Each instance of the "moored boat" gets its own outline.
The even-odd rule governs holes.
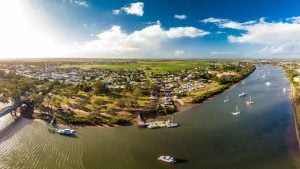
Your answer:
[[[58,133],[62,135],[73,135],[75,132],[75,130],[69,129],[61,129],[57,130]]]
[[[158,157],[158,160],[164,162],[174,164],[172,163],[177,163],[176,159],[174,157],[170,156],[162,156]]]
[[[243,97],[247,95],[245,94],[247,93],[243,92],[238,95],[239,97]]]
[[[254,104],[254,100],[253,102],[250,95],[250,97],[248,101],[246,101],[247,106],[248,105],[250,105]]]
[[[155,124],[150,124],[146,127],[149,129],[154,129],[159,128],[159,126]]]
[[[236,104],[236,108],[235,111],[231,112],[233,115],[237,115],[240,114],[240,111],[237,105]]]
[[[290,89],[283,88],[283,92],[285,93],[290,91]]]
[[[179,124],[177,123],[169,123],[165,126],[168,128],[174,128],[179,126]]]
[[[226,102],[230,101],[228,97],[228,94],[225,100],[224,98],[224,102]]]

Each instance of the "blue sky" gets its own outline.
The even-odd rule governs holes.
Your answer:
[[[143,0],[139,1],[121,0],[29,0],[25,2],[21,0],[5,1],[0,10],[0,21],[6,25],[0,27],[0,35],[4,37],[0,42],[0,57],[88,57],[111,58],[214,58],[253,57],[257,58],[276,57],[298,57],[300,52],[300,0],[187,0]],[[10,20],[3,16],[9,16]]]

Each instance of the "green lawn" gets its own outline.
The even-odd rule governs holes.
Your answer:
[[[211,64],[210,62],[202,60],[170,60],[154,61],[150,60],[152,61],[146,61],[126,62],[105,63],[98,62],[100,63],[98,63],[93,64],[89,63],[71,64],[66,64],[60,65],[60,68],[67,68],[76,67],[88,70],[88,69],[95,68],[116,69],[133,69],[142,68],[148,71],[156,73],[164,73],[169,72],[186,70],[198,67],[203,67]]]

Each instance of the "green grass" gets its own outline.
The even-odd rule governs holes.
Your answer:
[[[65,64],[58,66],[61,68],[67,68],[76,67],[87,70],[90,69],[94,68],[105,69],[133,69],[142,68],[146,70],[147,71],[155,73],[162,73],[178,71],[187,70],[198,67],[204,67],[210,65],[211,63],[207,61],[201,60],[174,60],[170,61],[146,61],[126,62],[122,62],[102,63],[96,63],[94,64],[90,63],[70,64]]]

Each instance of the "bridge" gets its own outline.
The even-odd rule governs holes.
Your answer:
[[[34,112],[34,107],[33,102],[32,102],[28,99],[21,99],[20,101],[16,102],[11,106],[5,108],[0,111],[0,117],[1,117],[9,113],[10,113],[14,116],[17,117],[17,113],[19,112],[21,116],[28,118],[32,118],[33,110]]]

